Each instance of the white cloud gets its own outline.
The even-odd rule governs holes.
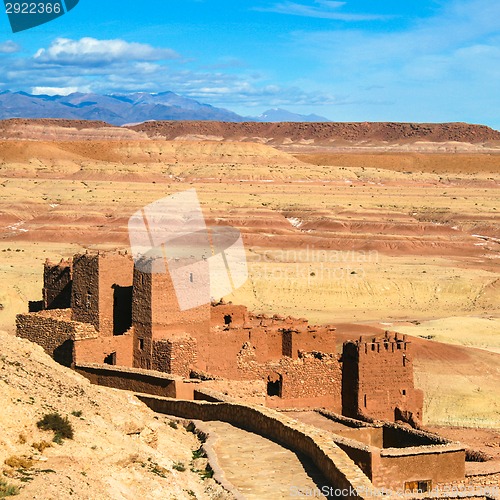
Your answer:
[[[66,38],[56,38],[48,48],[40,48],[33,57],[39,63],[78,66],[95,66],[128,61],[157,61],[178,58],[178,54],[170,49],[156,48],[148,44],[129,42],[120,39],[106,40],[100,40],[88,37],[78,40],[74,40]]]
[[[11,40],[10,40],[0,43],[0,54],[9,54],[19,52],[21,49],[20,45]]]
[[[31,94],[36,95],[50,95],[48,96],[61,95],[65,96],[77,92],[81,92],[85,93],[90,92],[90,88],[88,87],[33,87],[31,90]]]
[[[311,6],[289,1],[279,3],[267,8],[258,8],[257,10],[268,12],[273,12],[283,14],[317,18],[344,21],[368,21],[389,19],[389,16],[370,14],[360,14],[341,12],[338,11],[347,4],[346,2],[326,0],[315,0],[316,6]]]

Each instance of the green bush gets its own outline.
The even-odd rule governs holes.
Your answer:
[[[62,444],[63,439],[73,439],[73,430],[72,426],[67,417],[63,417],[57,413],[53,413],[51,414],[47,414],[39,421],[37,423],[38,428],[45,430],[50,430],[54,432],[54,436],[53,441],[58,444]]]
[[[181,462],[177,462],[172,465],[173,469],[182,472],[184,472],[186,469],[185,465]]]
[[[19,488],[16,486],[9,484],[2,479],[0,479],[0,498],[5,498],[11,496],[15,496],[19,494]]]

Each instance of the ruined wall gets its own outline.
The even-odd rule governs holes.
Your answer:
[[[333,435],[334,442],[346,452],[368,476],[376,487],[397,490],[403,489],[406,483],[421,482],[428,482],[429,488],[433,488],[440,484],[462,480],[465,476],[465,449],[460,443],[454,443],[434,434],[409,428],[394,423],[374,424],[363,424],[361,427],[335,431]],[[337,416],[321,411],[320,413],[336,421],[342,422]],[[343,422],[350,427],[350,422]]]
[[[355,418],[362,415],[368,415],[373,418],[384,420],[394,420],[398,418],[403,418],[417,422],[421,421],[422,416],[423,398],[423,392],[414,388],[413,369],[413,355],[410,342],[404,337],[399,338],[396,333],[396,337],[389,336],[379,339],[373,338],[371,342],[362,341],[348,342],[344,345],[342,358],[343,362],[343,379],[342,388],[343,414]]]
[[[212,331],[207,335],[198,337],[198,351],[196,367],[199,371],[226,378],[230,378],[238,380],[249,379],[238,371],[237,359],[242,347],[248,340],[248,330],[244,329],[231,329],[229,330]]]
[[[184,332],[191,335],[196,338],[197,334],[210,332],[210,318],[211,304],[207,303],[198,307],[184,310],[180,309],[170,273],[163,274],[152,274],[151,289],[150,293],[152,322],[154,326],[153,335],[155,339],[167,338],[172,333]],[[192,282],[195,289],[196,282]],[[191,293],[186,290],[186,294]]]
[[[248,341],[253,347],[255,351],[255,360],[260,363],[264,363],[273,360],[279,360],[283,355],[283,334],[280,330],[270,323],[272,322],[261,321],[257,325],[247,329]]]
[[[283,383],[282,398],[290,400],[301,399],[305,402],[309,400],[309,404],[318,407],[324,406],[329,408],[333,411],[341,411],[341,370],[336,356],[326,356],[320,359],[312,355],[307,355],[297,360],[291,360],[288,358],[284,358],[279,362],[279,367],[276,371],[282,375]]]
[[[333,353],[337,353],[335,330],[335,328],[330,326],[314,326],[308,325],[306,329],[300,329],[292,334],[292,357],[297,358],[300,352],[312,352]]]
[[[80,339],[93,339],[97,338],[98,334],[92,326],[75,322],[71,320],[71,314],[69,310],[51,310],[35,313],[21,314],[16,317],[16,335],[21,338],[25,338],[42,346],[46,353],[52,357],[58,362],[66,366],[70,366],[74,363],[75,357],[74,348],[75,340]]]
[[[384,447],[383,446],[383,428],[371,427],[365,428],[348,428],[336,430],[335,433],[348,439],[352,439],[368,446],[372,446],[380,448]]]
[[[134,270],[133,279],[133,289],[132,318],[134,335],[133,350],[134,366],[140,368],[146,369],[151,368],[153,352],[152,333],[151,296],[151,289],[152,275],[149,273],[144,273]]]
[[[406,482],[430,481],[430,488],[436,487],[436,485],[455,481],[463,480],[465,476],[465,452],[463,448],[450,446],[419,447],[411,449],[389,449],[383,450],[373,456],[372,466],[373,470],[372,481],[375,486],[384,486],[389,488],[398,489],[404,488]]]
[[[72,279],[71,262],[62,260],[59,264],[54,265],[48,261],[45,262],[44,267],[43,307],[45,309],[65,309],[71,307]]]
[[[452,444],[392,449],[382,449],[334,434],[333,439],[336,444],[347,453],[360,469],[364,471],[375,487],[390,489],[396,491],[404,489],[407,483],[418,482],[428,482],[429,489],[435,488],[439,484],[462,480],[465,476],[465,452],[462,446]]]
[[[268,384],[268,397],[265,402],[267,406],[276,408],[297,407],[326,407],[333,411],[341,411],[341,370],[337,355],[322,355],[307,354],[303,355],[297,360],[285,357],[279,360],[265,363],[258,363],[253,353],[253,347],[247,344],[240,354],[238,360],[238,365],[240,373],[240,378],[265,380]],[[270,385],[274,385],[275,392],[270,392]]]
[[[133,261],[130,255],[117,253],[100,253],[99,258],[99,332],[103,336],[123,335],[132,325],[132,295],[133,273]]]
[[[153,347],[153,340],[166,340],[184,335],[198,339],[202,337],[206,338],[210,330],[210,303],[184,311],[180,310],[171,277],[169,273],[161,274],[152,274],[136,268],[134,272],[134,279],[133,284],[134,288],[132,314],[136,339],[134,343],[134,360],[135,366],[146,368],[152,367]]]
[[[231,327],[234,328],[243,328],[249,321],[249,314],[246,306],[239,305],[227,304],[221,301],[221,302],[212,306],[210,311],[211,323],[211,329],[222,329]]]
[[[175,398],[178,394],[178,388],[184,384],[178,378],[156,372],[119,367],[112,367],[104,365],[79,363],[75,366],[75,370],[82,375],[89,379],[91,383],[113,388],[160,396]],[[181,389],[183,397],[190,396],[185,387]],[[191,390],[191,397],[193,397],[193,390]]]
[[[133,262],[130,256],[125,254],[83,254],[75,255],[73,262],[73,275],[72,300],[73,320],[92,324],[102,336],[110,336],[122,334],[131,327],[131,313]]]
[[[88,254],[76,254],[73,259],[73,279],[71,305],[72,313],[72,320],[93,325],[96,330],[99,331],[99,259],[98,255]]]
[[[197,354],[197,344],[196,340],[190,337],[180,337],[175,339],[163,340],[153,340],[152,369],[163,372],[173,374],[187,378],[189,378],[191,370],[196,364]]]
[[[79,364],[87,364],[91,363],[104,364],[108,358],[109,360],[108,364],[114,364],[120,366],[129,367],[133,367],[133,336],[131,332],[125,335],[109,337],[100,337],[93,339],[82,340],[75,342],[74,348],[75,358],[75,362]],[[113,363],[111,361],[113,358]]]

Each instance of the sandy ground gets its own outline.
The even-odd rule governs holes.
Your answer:
[[[415,152],[393,152],[389,153],[385,152],[373,153],[366,151],[360,154],[346,154],[329,152],[302,154],[295,155],[299,160],[316,165],[327,165],[336,166],[340,165],[353,167],[378,168],[403,172],[427,172],[440,174],[444,172],[449,173],[457,173],[461,175],[465,173],[477,174],[483,172],[497,173],[500,169],[500,154],[489,153],[477,154],[468,154],[464,152],[453,153],[453,146],[449,145],[451,150],[448,154],[435,151],[427,154]],[[457,148],[460,152],[460,147],[458,143]]]
[[[420,322],[416,320],[414,324],[402,326],[395,322],[395,329],[403,333],[430,339],[439,342],[478,348],[493,352],[500,353],[500,318],[496,317],[452,317]]]
[[[356,154],[356,163],[343,157],[313,165],[262,144],[198,141],[91,141],[44,142],[0,140],[0,328],[13,332],[15,314],[26,310],[27,300],[40,300],[44,258],[58,260],[84,248],[128,249],[127,220],[135,210],[174,192],[196,187],[209,225],[231,225],[242,230],[248,256],[250,281],[228,298],[260,311],[307,317],[312,321],[398,327],[416,336],[433,336],[434,340],[481,348],[458,364],[442,355],[424,357],[417,366],[417,383],[430,393],[425,397],[429,423],[456,423],[474,421],[474,425],[500,426],[498,410],[499,355],[489,351],[498,350],[500,306],[500,231],[499,206],[500,181],[494,160],[486,156],[421,154],[408,168],[408,158],[393,155],[390,159]],[[429,350],[439,352],[439,342],[430,342]],[[436,394],[453,394],[449,400]]]

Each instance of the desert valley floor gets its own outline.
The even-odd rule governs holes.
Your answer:
[[[85,249],[128,249],[127,221],[135,211],[156,200],[185,189],[196,188],[208,224],[234,226],[242,232],[249,265],[250,280],[225,300],[247,305],[253,311],[305,317],[314,323],[333,323],[337,328],[339,343],[353,333],[387,328],[411,335],[416,346],[415,374],[416,386],[424,390],[424,425],[453,434],[449,426],[487,429],[468,432],[471,442],[496,458],[490,467],[500,469],[500,188],[500,141],[445,140],[391,140],[378,137],[362,142],[343,140],[335,145],[297,138],[227,137],[217,129],[210,134],[203,129],[179,133],[175,138],[156,130],[94,126],[71,123],[16,121],[0,126],[0,330],[14,334],[16,314],[26,310],[28,300],[40,300],[44,259],[63,259]]]

